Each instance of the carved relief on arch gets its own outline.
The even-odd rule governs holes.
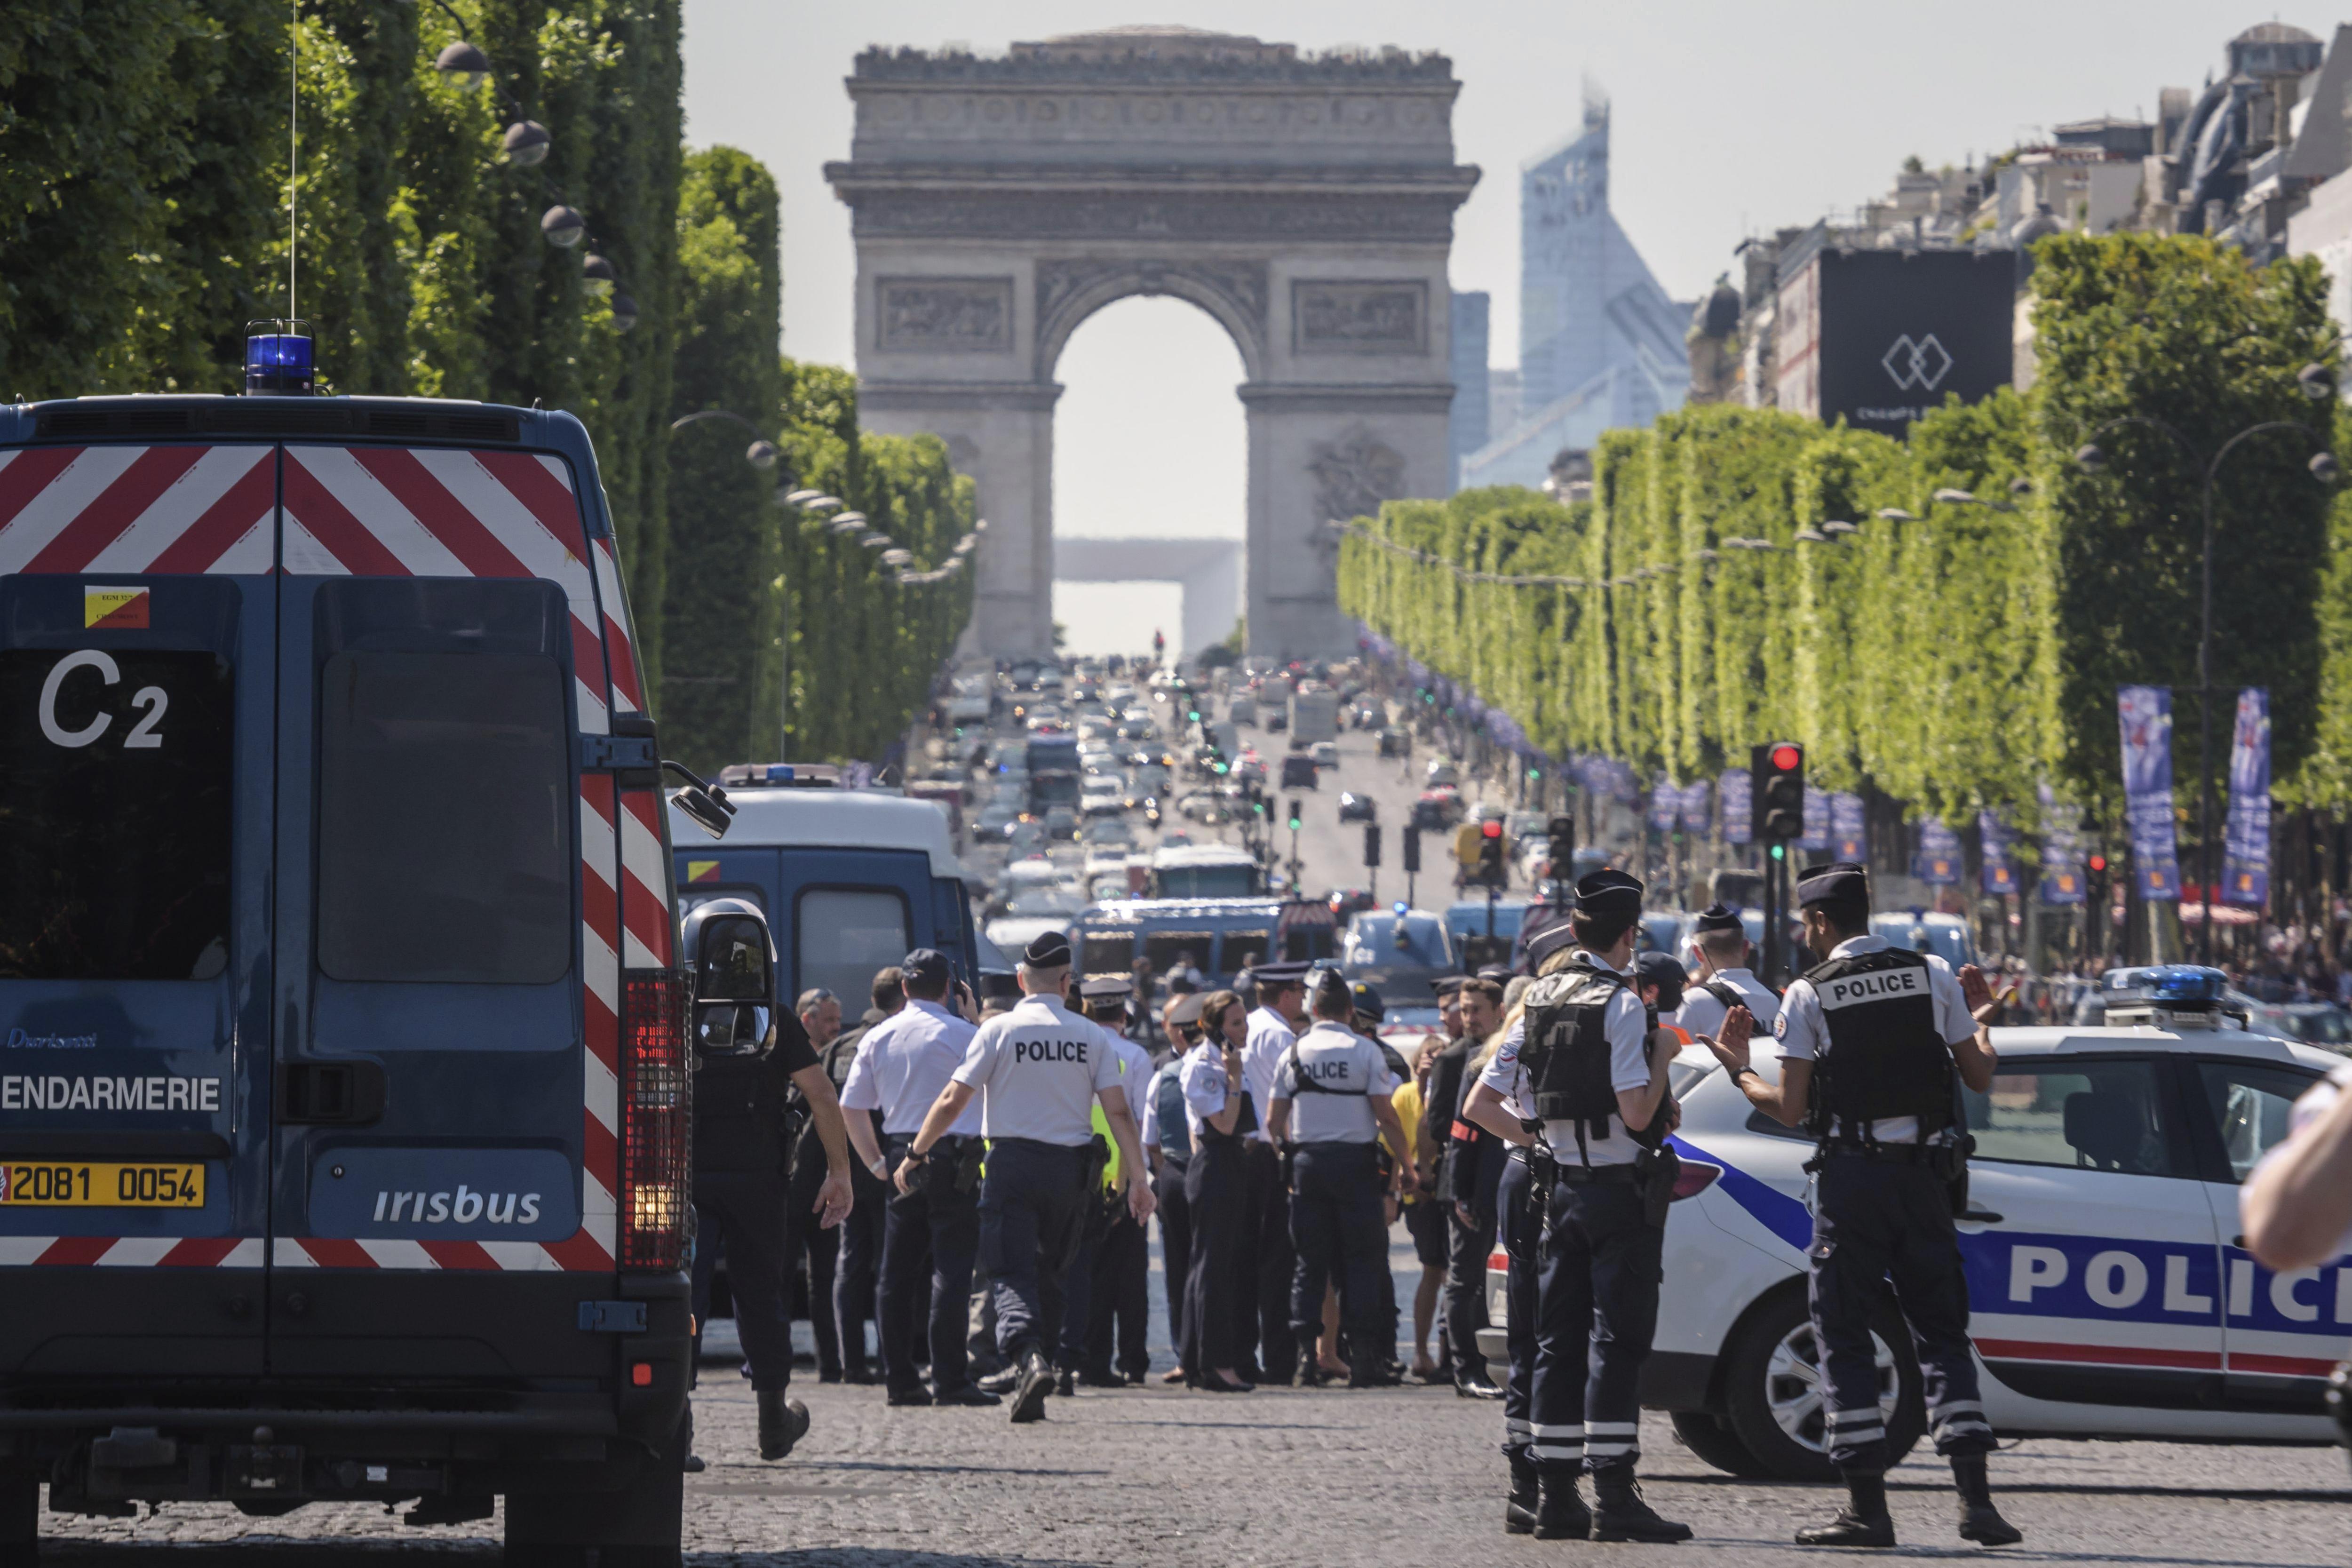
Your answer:
[[[1210,311],[1234,336],[1249,375],[1257,376],[1265,356],[1269,290],[1268,269],[1264,262],[1239,260],[1146,260],[1096,258],[1045,258],[1035,264],[1036,363],[1040,376],[1045,375],[1076,326],[1093,311],[1118,299],[1137,295],[1171,295],[1186,299]]]

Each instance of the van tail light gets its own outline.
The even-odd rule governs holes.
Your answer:
[[[1713,1184],[1723,1173],[1720,1166],[1684,1158],[1681,1163],[1675,1184],[1673,1200],[1677,1202],[1698,1194]]]
[[[619,1267],[627,1271],[672,1273],[685,1265],[691,1173],[691,1081],[685,974],[671,969],[630,970],[625,976],[622,1015],[621,1136]]]

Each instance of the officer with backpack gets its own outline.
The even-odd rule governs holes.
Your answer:
[[[1392,1100],[1397,1084],[1377,1045],[1354,1031],[1355,997],[1337,969],[1316,968],[1310,974],[1306,996],[1312,1025],[1281,1056],[1274,1078],[1267,1123],[1288,1168],[1290,1234],[1296,1258],[1290,1301],[1290,1329],[1302,1349],[1301,1375],[1311,1386],[1324,1376],[1312,1349],[1321,1327],[1326,1285],[1336,1279],[1349,1347],[1349,1387],[1382,1386],[1395,1335],[1381,1277],[1387,1272],[1388,1239],[1376,1142],[1382,1132],[1399,1148],[1405,1142]]]
[[[1749,945],[1738,909],[1717,901],[1696,919],[1694,940],[1700,965],[1698,981],[1685,990],[1675,1021],[1694,1037],[1717,1036],[1726,1014],[1735,1005],[1746,1005],[1751,1016],[1754,1033],[1772,1033],[1780,1012],[1780,999],[1747,968]]]
[[[1822,1347],[1828,1455],[1848,1487],[1849,1502],[1831,1522],[1797,1531],[1798,1544],[1890,1547],[1895,1542],[1883,1480],[1888,1459],[1869,1318],[1889,1279],[1916,1344],[1937,1452],[1950,1458],[1959,1499],[1959,1536],[1988,1546],[2022,1539],[1990,1500],[1986,1459],[1995,1437],[1983,1412],[1969,1335],[1968,1289],[1952,1216],[1969,1148],[1955,1081],[1987,1093],[1998,1064],[1984,1019],[1996,1006],[1982,973],[1972,964],[1955,974],[1941,958],[1899,949],[1870,932],[1867,879],[1862,866],[1842,861],[1802,871],[1796,888],[1807,945],[1821,962],[1789,986],[1778,1022],[1780,1083],[1769,1086],[1751,1067],[1740,1015],[1735,1008],[1714,1051],[1750,1101],[1786,1126],[1804,1125],[1817,1139],[1810,1302],[1816,1336]]]
[[[1656,1326],[1664,1221],[1677,1163],[1662,1143],[1678,1115],[1668,1091],[1668,1067],[1680,1044],[1654,1025],[1630,977],[1643,886],[1625,873],[1608,868],[1580,879],[1569,921],[1537,935],[1528,948],[1538,977],[1524,997],[1524,1008],[1465,1102],[1465,1116],[1528,1152],[1530,1200],[1540,1215],[1538,1272],[1538,1334],[1531,1384],[1531,1443],[1514,1467],[1512,1527],[1520,1521],[1530,1467],[1538,1496],[1532,1527],[1537,1537],[1667,1542],[1689,1538],[1689,1526],[1657,1516],[1638,1488],[1638,1378]],[[1592,1475],[1598,1507],[1589,1511],[1576,1487],[1580,1467]]]

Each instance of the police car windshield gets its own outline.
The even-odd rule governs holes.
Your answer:
[[[107,650],[14,650],[0,654],[0,978],[67,980],[211,978],[226,967],[229,912],[233,706],[231,669],[210,651],[114,648]]]

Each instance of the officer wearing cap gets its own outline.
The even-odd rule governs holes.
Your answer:
[[[1295,1261],[1288,1215],[1289,1198],[1278,1158],[1262,1117],[1244,1141],[1248,1207],[1244,1242],[1255,1283],[1254,1294],[1245,1287],[1240,1303],[1244,1315],[1240,1342],[1247,1381],[1249,1352],[1255,1346],[1258,1379],[1288,1384],[1297,1373],[1300,1349],[1290,1329],[1290,1300]],[[1307,963],[1255,964],[1248,973],[1259,1003],[1248,1015],[1243,1064],[1252,1103],[1261,1109],[1271,1105],[1276,1070],[1307,1023],[1303,1004]]]
[[[860,1162],[889,1191],[879,1266],[880,1348],[887,1403],[893,1405],[994,1405],[999,1400],[971,1385],[965,1343],[965,1316],[979,1236],[980,1107],[969,1106],[955,1119],[907,1192],[890,1183],[925,1117],[964,1059],[976,1026],[950,1010],[950,964],[944,953],[927,948],[909,952],[899,966],[906,1005],[866,1032],[849,1068],[843,1103],[849,1110],[879,1112],[883,1125],[878,1144],[867,1115],[849,1117],[849,1136]],[[929,1353],[919,1357],[913,1341],[917,1322],[928,1323]],[[927,1391],[917,1376],[916,1363],[924,1360],[930,1365],[933,1387]]]
[[[1390,1097],[1398,1086],[1376,1046],[1353,1030],[1354,997],[1338,970],[1318,967],[1307,992],[1313,1025],[1283,1054],[1274,1079],[1267,1121],[1290,1167],[1290,1233],[1296,1258],[1289,1312],[1289,1329],[1303,1352],[1301,1373],[1311,1386],[1324,1375],[1311,1352],[1321,1325],[1326,1286],[1336,1281],[1349,1348],[1349,1387],[1379,1386],[1385,1382],[1387,1355],[1381,1347],[1381,1322],[1390,1308],[1379,1277],[1387,1269],[1387,1233],[1375,1143],[1383,1132],[1400,1148],[1403,1133]]]
[[[1083,1227],[1083,1241],[1066,1284],[1066,1317],[1061,1356],[1061,1392],[1070,1393],[1073,1381],[1099,1388],[1141,1383],[1150,1363],[1147,1347],[1149,1252],[1147,1226],[1129,1214],[1117,1189],[1118,1163],[1115,1159],[1106,1170],[1106,1190]],[[1121,1060],[1120,1082],[1131,1108],[1147,1104],[1153,1070],[1150,1053],[1123,1032],[1132,1024],[1134,984],[1129,974],[1087,977],[1077,986],[1084,1014],[1106,1031]],[[1106,1131],[1100,1106],[1093,1111],[1097,1132]],[[1113,1371],[1116,1337],[1118,1370]]]
[[[1142,1132],[1145,1153],[1151,1165],[1162,1243],[1166,1304],[1171,1345],[1184,1344],[1183,1312],[1192,1247],[1192,1217],[1184,1189],[1193,1144],[1185,1108],[1181,1076],[1186,1056],[1200,1041],[1203,994],[1190,992],[1175,1000],[1163,1015],[1171,1053],[1157,1070],[1147,1091]],[[1162,1377],[1168,1383],[1182,1382],[1184,1373],[1181,1363]]]
[[[2010,1544],[2022,1539],[1990,1500],[1986,1457],[1995,1439],[1983,1411],[1969,1334],[1968,1289],[1952,1216],[1967,1148],[1955,1079],[1979,1093],[1990,1091],[1997,1060],[1984,1019],[1996,1006],[1983,974],[1972,964],[1955,974],[1941,958],[1898,949],[1869,931],[1868,882],[1862,866],[1839,861],[1802,871],[1797,888],[1806,944],[1820,962],[1789,986],[1778,1020],[1780,1083],[1770,1085],[1750,1067],[1743,1016],[1735,1008],[1712,1048],[1749,1100],[1786,1126],[1804,1125],[1818,1139],[1810,1302],[1815,1334],[1822,1348],[1828,1455],[1848,1487],[1849,1502],[1831,1522],[1798,1531],[1801,1545],[1894,1546],[1883,1476],[1888,1461],[1870,1318],[1889,1279],[1915,1342],[1937,1451],[1950,1458],[1959,1499],[1958,1534],[1982,1545]]]
[[[1541,1206],[1538,1233],[1538,1336],[1532,1371],[1529,1448],[1513,1462],[1513,1500],[1506,1528],[1531,1526],[1538,1537],[1668,1542],[1689,1538],[1689,1526],[1660,1518],[1643,1500],[1637,1482],[1640,1370],[1655,1331],[1664,1217],[1657,1189],[1672,1185],[1672,1156],[1656,1153],[1677,1115],[1668,1091],[1668,1069],[1678,1043],[1656,1028],[1629,981],[1643,884],[1618,870],[1602,870],[1580,880],[1567,928],[1542,932],[1528,947],[1538,974],[1515,1023],[1469,1096],[1465,1114],[1513,1144],[1532,1147],[1533,1195]],[[1579,1464],[1593,1477],[1598,1507],[1589,1512],[1576,1487]],[[1531,1522],[1524,1510],[1529,1479],[1538,1498]]]
[[[1650,952],[1636,955],[1633,966],[1638,995],[1647,1010],[1660,1020],[1657,1026],[1671,1034],[1678,1047],[1693,1044],[1692,1035],[1671,1017],[1684,1003],[1689,975],[1681,963],[1666,952]]]
[[[1749,1011],[1755,1032],[1772,1033],[1779,1014],[1780,999],[1747,968],[1748,942],[1738,909],[1719,902],[1710,905],[1696,921],[1693,942],[1700,963],[1698,983],[1686,989],[1675,1022],[1695,1037],[1716,1036],[1729,1007],[1744,1005]]]
[[[1099,1100],[1124,1164],[1129,1206],[1139,1219],[1149,1217],[1154,1205],[1121,1081],[1118,1055],[1103,1029],[1066,1009],[1072,954],[1066,935],[1052,930],[1029,942],[1017,971],[1024,1000],[977,1028],[959,1066],[914,1136],[894,1178],[904,1193],[972,1100],[979,1096],[988,1155],[980,1194],[980,1261],[993,1284],[998,1349],[1019,1370],[1008,1415],[1016,1425],[1039,1420],[1054,1381],[1045,1352],[1058,1334],[1063,1307],[1060,1275],[1094,1182],[1092,1107]]]

